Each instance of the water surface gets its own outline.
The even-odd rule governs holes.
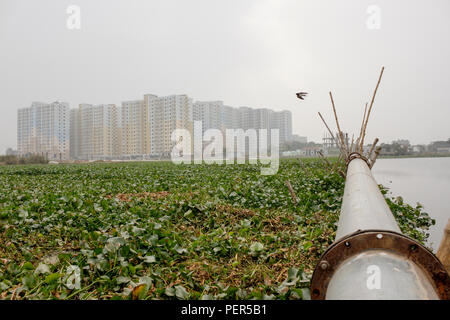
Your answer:
[[[436,224],[430,228],[430,234],[429,243],[435,252],[439,246],[447,221],[450,217],[450,158],[410,158],[388,159],[378,159],[373,169],[374,176],[378,183],[388,187],[392,193],[392,196],[402,196],[405,201],[413,206],[418,202],[424,206],[424,210],[434,219],[436,220]]]

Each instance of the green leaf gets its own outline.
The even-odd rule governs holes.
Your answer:
[[[22,268],[26,270],[34,270],[34,267],[32,263],[30,262],[26,262],[23,266]]]
[[[264,245],[262,243],[258,242],[253,242],[250,247],[250,253],[252,256],[256,256],[260,255],[263,251],[264,249]]]
[[[51,272],[49,267],[45,264],[44,263],[40,263],[36,269],[35,272],[35,274],[46,274]]]
[[[50,274],[45,277],[45,281],[47,284],[51,284],[56,283],[56,281],[63,275],[59,273],[53,273],[51,274]]]
[[[287,280],[288,282],[295,281],[299,278],[297,278],[298,270],[298,269],[294,267],[290,267],[292,268],[289,268],[288,272],[288,276]]]
[[[29,289],[33,288],[36,283],[36,280],[34,276],[30,274],[31,275],[27,275],[22,278],[22,282],[24,286],[25,286]]]
[[[185,218],[189,218],[193,216],[192,210],[189,210],[185,212],[184,215]]]
[[[24,218],[23,219],[27,218],[29,214],[28,215],[28,211],[27,211],[22,208],[21,207],[18,211],[19,214],[18,214],[20,218]]]
[[[172,287],[167,287],[165,290],[165,294],[170,297],[176,296],[175,295],[175,289]]]
[[[187,249],[180,247],[178,244],[174,246],[174,249],[177,253],[182,254],[187,253]]]
[[[314,244],[310,241],[309,241],[305,243],[304,242],[303,248],[305,251],[312,247],[313,245]]]
[[[151,277],[145,276],[143,276],[139,278],[139,284],[146,284],[147,288],[151,288],[152,284],[153,281]]]
[[[190,295],[189,294],[186,289],[182,286],[181,285],[177,285],[176,287],[175,285],[175,294],[178,299],[184,300],[188,299]]]
[[[250,250],[253,251],[262,251],[264,248],[263,244],[262,244],[259,242],[255,242],[250,246]]]
[[[146,256],[142,258],[143,260],[143,262],[148,263],[155,263],[156,261],[156,260],[155,256],[151,255],[152,256]]]
[[[118,284],[122,284],[130,282],[131,280],[130,278],[122,276],[120,276],[116,278],[117,285]]]

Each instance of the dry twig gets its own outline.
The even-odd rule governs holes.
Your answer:
[[[299,202],[299,201],[290,182],[289,180],[285,180],[287,181],[285,182],[291,195],[292,199],[295,205],[296,204]]]
[[[364,149],[363,148],[364,140],[366,132],[367,126],[367,125],[370,115],[373,105],[378,88],[384,71],[384,65],[381,70],[379,78],[373,94],[369,109],[368,108],[367,116],[365,120],[362,136],[360,143],[360,150]]]

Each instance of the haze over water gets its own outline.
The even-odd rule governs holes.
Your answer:
[[[430,236],[428,241],[435,253],[438,248],[447,222],[450,217],[450,158],[405,158],[401,159],[378,159],[373,170],[376,181],[384,186],[389,188],[393,196],[402,196],[405,202],[413,206],[418,202],[424,206],[424,210],[433,218],[436,220],[436,224],[430,228]]]

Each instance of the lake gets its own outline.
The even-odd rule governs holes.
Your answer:
[[[430,237],[428,243],[436,253],[442,238],[444,229],[450,216],[450,158],[446,158],[407,158],[385,159],[378,159],[373,168],[373,173],[377,182],[389,188],[393,196],[402,196],[405,202],[414,206],[418,202],[424,206],[424,210],[434,219],[436,220],[436,224],[430,228]]]

